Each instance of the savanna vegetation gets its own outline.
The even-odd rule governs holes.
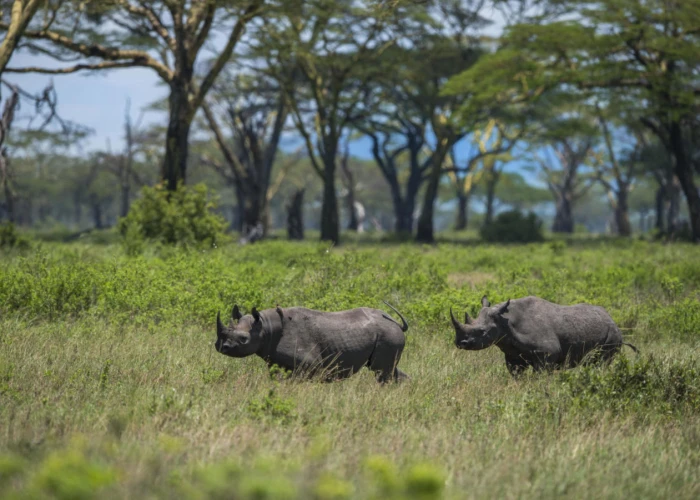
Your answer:
[[[6,496],[70,498],[172,496],[180,498],[342,498],[625,497],[629,496],[695,498],[700,484],[700,370],[697,339],[700,328],[700,260],[696,245],[617,240],[560,240],[516,246],[489,246],[470,240],[426,246],[355,243],[336,248],[322,243],[263,242],[255,245],[182,249],[149,244],[140,255],[130,256],[107,235],[92,235],[72,244],[30,241],[30,248],[5,253],[0,268],[0,421],[0,487]],[[329,311],[362,306],[382,307],[381,300],[389,300],[404,313],[410,325],[401,366],[412,378],[407,383],[378,386],[368,369],[341,383],[324,383],[285,379],[257,358],[231,359],[214,351],[216,311],[226,317],[234,301],[248,310],[298,304]],[[476,314],[483,293],[495,301],[532,294],[560,303],[591,302],[605,306],[641,355],[626,350],[608,367],[580,367],[570,371],[511,378],[497,349],[469,353],[455,349],[448,308]]]
[[[700,4],[696,1],[640,0],[84,0],[0,0],[0,498],[239,498],[243,499],[446,498],[698,498],[700,494],[700,196],[696,182],[700,167]],[[381,308],[383,299],[397,306],[411,324],[401,365],[411,380],[379,387],[368,370],[336,384],[297,380],[255,358],[230,359],[214,349],[216,312],[299,306],[331,311],[363,306]],[[484,293],[494,302],[533,294],[559,304],[590,303],[605,307],[641,355],[626,349],[609,365],[511,377],[497,348],[468,353],[455,348],[449,308],[475,316]],[[137,73],[149,72],[162,96],[137,110],[124,95],[123,131],[105,140],[61,104],[67,93],[101,85],[94,77],[60,93],[52,82],[77,74]],[[22,88],[27,74],[47,87]]]

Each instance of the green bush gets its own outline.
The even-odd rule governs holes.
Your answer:
[[[543,240],[541,220],[532,212],[526,216],[517,210],[501,212],[491,224],[483,226],[480,232],[482,239],[489,242],[507,243],[516,242],[522,243],[531,242],[538,242]]]
[[[14,248],[25,249],[29,247],[29,243],[26,239],[19,236],[13,223],[11,221],[6,223],[0,224],[0,248],[4,249],[7,248]]]
[[[217,203],[208,196],[207,188],[203,183],[191,187],[180,185],[176,191],[170,192],[161,184],[151,187],[145,186],[141,192],[141,198],[133,204],[127,216],[119,220],[118,227],[128,254],[137,254],[142,251],[144,240],[170,245],[194,246],[199,245],[212,246],[221,240],[226,223],[220,215],[213,213]]]

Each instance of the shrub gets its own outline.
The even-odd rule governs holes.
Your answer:
[[[480,232],[483,240],[490,242],[497,242],[501,243],[516,242],[524,243],[527,242],[537,242],[543,240],[542,229],[542,222],[534,213],[530,212],[527,216],[516,210],[499,213],[495,221],[488,225],[483,226]]]
[[[169,192],[162,184],[151,187],[145,186],[141,192],[142,197],[133,204],[127,216],[119,220],[118,227],[128,254],[141,253],[143,239],[164,244],[189,246],[202,245],[213,246],[221,239],[226,222],[220,215],[213,213],[217,203],[208,196],[207,188],[203,183],[190,187],[180,185],[176,191]]]
[[[24,249],[29,246],[29,242],[25,239],[19,236],[13,223],[12,222],[8,222],[0,225],[0,248],[15,248]]]

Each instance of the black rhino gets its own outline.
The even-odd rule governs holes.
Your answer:
[[[623,341],[620,330],[604,308],[587,304],[580,304],[568,306],[560,305],[532,296],[512,300],[492,306],[485,295],[482,299],[482,310],[474,321],[465,312],[465,323],[460,323],[449,309],[456,334],[455,343],[458,348],[468,350],[479,350],[495,345],[503,351],[508,370],[514,375],[531,365],[535,371],[546,367],[561,368],[573,367],[587,359],[607,361],[626,344],[638,353],[637,348]]]
[[[254,307],[249,315],[241,315],[238,306],[234,306],[229,326],[224,326],[217,313],[217,339],[214,346],[219,353],[238,358],[256,354],[268,363],[307,376],[321,375],[325,380],[347,378],[365,366],[375,372],[377,380],[382,383],[392,380],[398,381],[407,378],[406,374],[397,368],[405,343],[405,334],[409,326],[403,316],[392,306],[385,302],[401,318],[402,326],[383,311],[370,308],[360,308],[337,312],[323,312],[300,307],[268,309],[258,312]]]

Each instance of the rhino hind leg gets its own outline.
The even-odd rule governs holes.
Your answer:
[[[406,374],[397,368],[399,362],[403,351],[403,346],[385,345],[378,344],[369,361],[368,366],[375,374],[377,381],[382,384],[392,381],[399,382],[409,378]]]

